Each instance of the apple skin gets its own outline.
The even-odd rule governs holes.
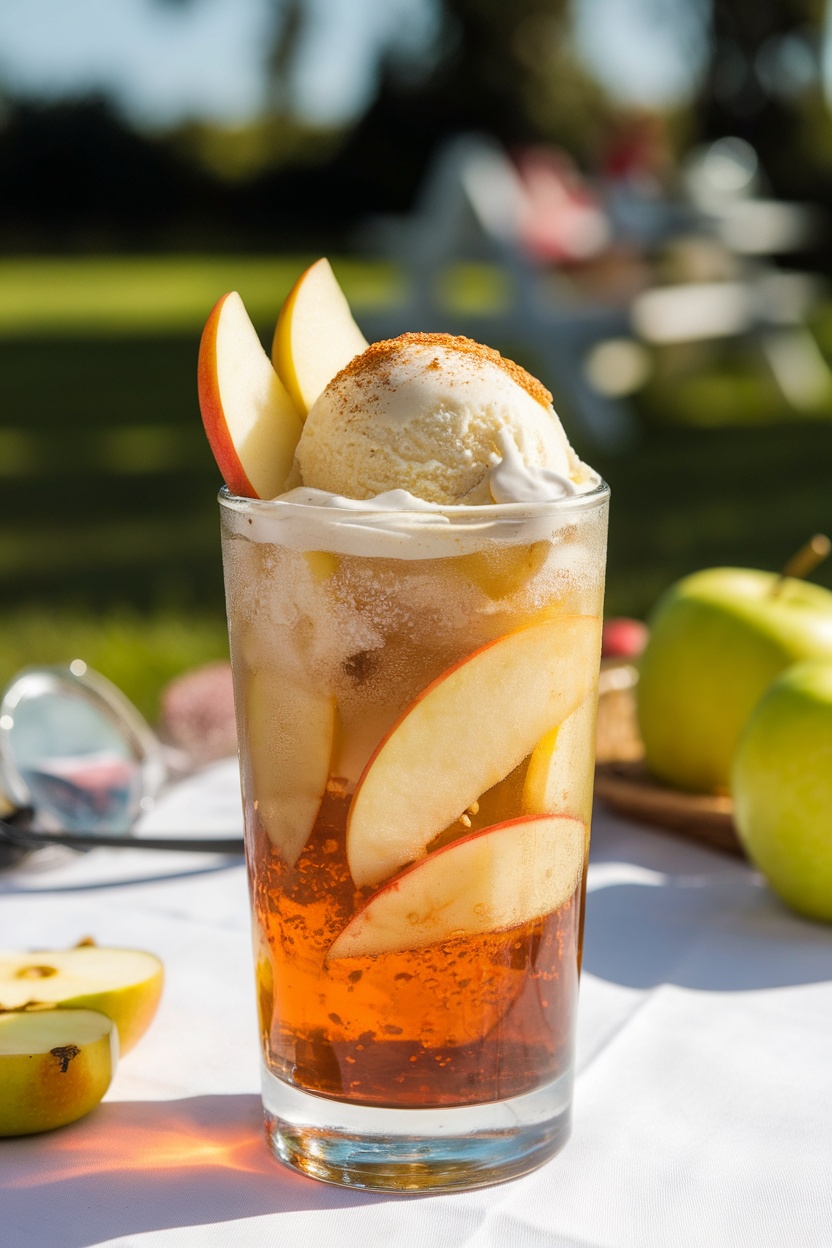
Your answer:
[[[326,957],[330,962],[346,957],[369,956],[423,947],[457,937],[510,929],[555,911],[568,901],[580,883],[587,843],[587,828],[580,820],[560,815],[528,815],[470,833],[411,864],[373,894],[334,941]]]
[[[542,737],[571,714],[593,687],[599,662],[600,622],[597,617],[564,615],[544,619],[494,639],[459,660],[422,690],[380,742],[360,778],[352,800],[347,823],[347,860],[357,887],[376,884],[421,856],[431,841],[458,818],[466,808],[504,778],[533,750]]]
[[[271,498],[282,492],[291,469],[302,426],[294,406],[265,352],[238,293],[230,292],[218,299],[206,322],[200,342],[197,373],[199,404],[206,435],[225,483],[233,494],[251,498]]]
[[[116,1067],[118,1051],[117,1031],[111,1020],[92,1010],[54,1010],[0,1014],[0,1137],[28,1135],[50,1130],[71,1123],[91,1111],[100,1101],[108,1089]]]
[[[163,965],[154,955],[140,951],[112,949],[91,945],[83,945],[68,950],[25,953],[0,952],[0,1010],[15,1010],[36,1003],[63,1009],[86,1009],[105,1015],[117,1026],[121,1054],[128,1052],[146,1031],[155,1015],[163,988]]]
[[[637,693],[638,717],[648,768],[660,779],[685,791],[726,794],[739,735],[750,714],[770,682],[792,663],[809,658],[832,658],[832,592],[802,580],[786,578],[775,596],[772,592],[780,579],[775,573],[735,568],[717,568],[693,574],[674,585],[660,600],[650,620],[650,637],[640,660]]]
[[[752,713],[742,733],[732,773],[732,792],[736,828],[747,854],[764,875],[772,888],[792,909],[814,919],[832,922],[832,660],[813,660],[794,665],[772,683]]]

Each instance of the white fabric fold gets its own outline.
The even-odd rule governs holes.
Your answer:
[[[124,1058],[104,1104],[82,1121],[49,1135],[0,1142],[0,1214],[4,1241],[17,1248],[94,1248],[258,1248],[274,1244],[350,1248],[379,1242],[409,1248],[683,1248],[828,1248],[832,1235],[832,929],[787,913],[745,863],[598,812],[593,832],[581,1001],[573,1137],[560,1155],[538,1172],[501,1187],[454,1195],[408,1198],[363,1195],[317,1184],[278,1166],[264,1148],[259,1105],[259,1061],[245,870],[233,861],[130,851],[95,851],[44,870],[21,869],[0,876],[0,948],[63,947],[91,934],[99,943],[151,949],[165,961],[166,987],[158,1017],[138,1047]],[[228,762],[166,795],[146,822],[149,831],[233,833],[240,809],[236,766]]]

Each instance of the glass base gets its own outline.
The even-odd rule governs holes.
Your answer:
[[[392,1109],[354,1105],[313,1095],[286,1083],[263,1070],[263,1099],[267,1140],[276,1158],[306,1175],[331,1184],[358,1189],[401,1192],[448,1191],[490,1185],[512,1179],[538,1167],[560,1150],[569,1137],[572,1083],[571,1073],[524,1096],[482,1105],[429,1109]]]

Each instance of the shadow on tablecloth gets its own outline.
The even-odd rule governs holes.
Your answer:
[[[229,1222],[263,1215],[354,1206],[399,1198],[346,1191],[304,1178],[273,1160],[264,1143],[259,1095],[202,1096],[171,1101],[105,1103],[85,1119],[47,1135],[0,1140],[0,1200],[4,1242],[17,1248],[41,1248],[45,1244],[82,1248],[122,1236],[173,1228]]]
[[[583,966],[591,975],[632,988],[650,989],[666,983],[699,991],[740,992],[828,981],[832,976],[832,927],[794,915],[767,887],[762,878],[748,863],[672,835],[634,825],[601,811],[593,822]]]

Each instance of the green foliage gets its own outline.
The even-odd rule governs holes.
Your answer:
[[[267,115],[243,124],[231,126],[200,120],[185,124],[171,136],[173,148],[187,159],[229,183],[246,183],[267,171],[278,169],[290,164],[302,165],[323,163],[335,153],[343,139],[343,130],[314,127],[283,115]]]
[[[228,656],[227,632],[223,613],[166,610],[144,615],[121,606],[99,614],[78,609],[34,607],[5,611],[0,619],[0,684],[4,687],[19,670],[29,665],[67,664],[78,657],[117,685],[152,724],[158,715],[160,692],[169,681],[187,669]]]

